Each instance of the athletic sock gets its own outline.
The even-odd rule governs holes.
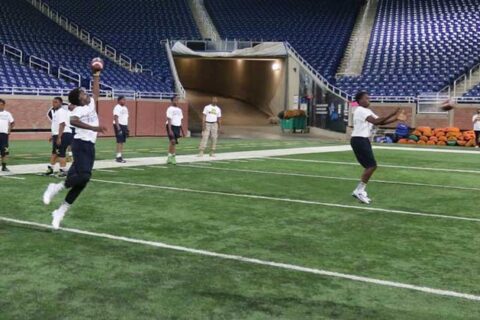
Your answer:
[[[168,157],[172,157],[174,155],[172,153],[168,153]]]
[[[122,158],[122,154],[121,153],[117,153],[117,158]]]
[[[74,156],[72,155],[74,154],[70,151],[66,154],[70,157]]]
[[[71,205],[66,202],[63,202],[59,208],[58,211],[61,212],[62,215],[66,214],[66,213],[69,209]]]
[[[363,182],[360,182],[357,187],[356,190],[356,191],[360,192],[364,192],[367,186],[367,184]]]

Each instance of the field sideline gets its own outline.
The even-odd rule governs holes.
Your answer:
[[[205,163],[184,163],[172,168],[160,164],[127,168],[110,168],[96,171],[92,182],[66,218],[64,231],[52,232],[48,229],[49,214],[60,198],[49,208],[39,203],[44,187],[53,179],[32,175],[13,176],[23,179],[0,179],[0,187],[5,197],[0,225],[1,247],[7,258],[0,261],[0,309],[6,318],[28,319],[33,318],[172,318],[189,319],[222,318],[260,319],[268,318],[415,319],[477,319],[480,315],[479,265],[480,217],[477,211],[479,182],[478,154],[471,152],[452,157],[450,153],[381,149],[376,152],[381,167],[368,189],[375,202],[370,206],[363,206],[350,196],[361,171],[349,151],[276,156],[272,158],[230,159]],[[325,146],[314,141],[289,141],[286,146],[274,141],[267,147],[268,141],[229,141],[234,147],[227,151],[238,151]]]

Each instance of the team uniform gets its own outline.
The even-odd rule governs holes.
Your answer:
[[[118,104],[114,107],[113,114],[114,116],[118,116],[118,122],[120,127],[119,131],[114,120],[113,125],[114,129],[117,143],[125,143],[127,139],[129,130],[128,131],[128,126],[129,114],[127,106],[122,106]]]
[[[211,150],[213,155],[216,148],[218,138],[218,134],[219,120],[222,116],[221,110],[218,106],[210,104],[204,107],[203,114],[205,117],[205,129],[202,133],[202,138],[200,146],[200,151],[202,155],[208,144],[208,140],[211,136],[212,141]]]
[[[52,154],[54,154],[61,158],[65,158],[67,154],[67,148],[71,145],[73,137],[72,134],[72,130],[70,124],[70,113],[68,109],[60,108],[56,110],[52,110],[52,120],[51,124],[52,142]],[[64,123],[65,125],[63,133],[61,137],[61,144],[59,145],[56,143],[59,133],[60,124]]]
[[[474,125],[473,124],[473,129],[475,134],[476,144],[477,147],[480,146],[480,140],[479,142],[480,136],[480,121],[477,120],[480,120],[480,115],[478,114],[477,114],[472,117],[472,121]]]
[[[54,228],[58,228],[65,214],[87,185],[91,177],[95,158],[95,145],[97,138],[97,132],[81,128],[76,128],[76,132],[72,142],[72,149],[74,160],[68,172],[65,183],[50,184],[44,194],[43,199],[44,203],[48,205],[56,194],[65,188],[70,189],[66,196],[65,201],[60,207],[52,213],[53,219],[52,224]],[[96,110],[95,102],[92,97],[90,103],[82,107],[76,107],[71,113],[71,117],[76,117],[81,122],[94,127],[99,127],[99,119]]]
[[[351,139],[351,146],[358,161],[364,168],[368,168],[375,167],[377,164],[373,152],[370,140],[373,130],[373,124],[367,121],[367,118],[371,116],[376,119],[378,118],[371,109],[358,106],[355,110],[353,116],[353,129]]]
[[[11,113],[7,111],[0,111],[0,153],[1,157],[5,157],[5,156],[9,155],[9,128],[10,124],[14,122],[14,119]]]
[[[167,120],[166,124],[167,134],[168,132],[168,137],[170,141],[174,140],[176,145],[177,143],[178,145],[178,140],[181,136],[181,130],[183,115],[182,109],[177,106],[170,106],[167,110],[166,115],[169,120],[170,118],[172,132],[169,131],[168,126],[168,120]]]

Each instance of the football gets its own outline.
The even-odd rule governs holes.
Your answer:
[[[441,110],[444,111],[449,111],[453,109],[454,109],[453,103],[450,99],[446,101],[441,104]]]
[[[92,71],[95,72],[103,71],[104,67],[104,60],[99,57],[95,57],[97,58],[92,59],[91,64],[90,63]]]

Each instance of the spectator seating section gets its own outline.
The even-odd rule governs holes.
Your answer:
[[[61,79],[59,79],[53,76],[49,76],[47,73],[20,63],[19,61],[6,56],[0,55],[0,72],[2,75],[0,78],[0,87],[11,87],[34,88],[71,88],[73,85]]]
[[[56,24],[26,1],[10,0],[1,0],[0,5],[0,43],[10,45],[20,49],[26,54],[25,61],[31,54],[50,62],[55,69],[61,66],[81,74],[83,78],[83,85],[88,85],[90,80],[89,62],[92,58],[100,55],[99,53]],[[106,70],[102,75],[102,82],[119,90],[128,90],[152,92],[172,92],[174,84],[168,64],[163,67],[163,73],[151,75],[146,73],[140,74],[132,72],[115,64],[104,57]],[[50,77],[46,72],[45,77]]]
[[[415,96],[420,93],[437,92],[449,84],[480,61],[480,34],[478,30],[480,23],[480,0],[411,0],[407,1],[389,0],[380,0],[379,6],[362,74],[360,77],[345,77],[338,81],[337,85],[352,94],[360,88],[368,90],[375,95],[400,96]]]
[[[134,1],[128,0],[81,0],[42,0],[53,9],[65,16],[71,21],[84,28],[106,43],[114,47],[119,51],[142,64],[144,68],[151,69],[155,75],[159,75],[171,88],[173,82],[164,44],[161,40],[172,39],[200,39],[201,36],[197,28],[189,7],[185,0],[138,0]]]
[[[361,1],[355,0],[265,0],[261,1],[251,0],[205,0],[205,6],[218,31],[223,38],[242,40],[264,40],[287,41],[316,69],[330,81],[334,81],[334,76],[338,68],[352,31]]]

